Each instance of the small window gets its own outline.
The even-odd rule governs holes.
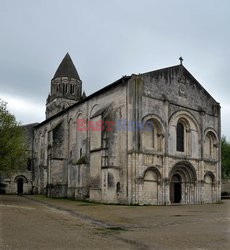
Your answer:
[[[116,187],[116,191],[117,193],[121,192],[120,182],[117,182]]]
[[[51,131],[49,131],[48,134],[48,144],[52,143],[51,142]]]
[[[182,152],[184,152],[184,126],[180,121],[177,125],[177,138],[176,145],[177,151]]]
[[[32,170],[32,163],[30,158],[28,158],[27,161],[27,170],[30,171]]]

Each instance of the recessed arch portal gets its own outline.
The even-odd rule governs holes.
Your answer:
[[[180,162],[175,165],[170,172],[169,178],[170,180],[170,202],[173,203],[182,203],[186,204],[193,203],[195,199],[195,186],[197,178],[196,176],[196,172],[194,168],[190,163],[186,162]]]

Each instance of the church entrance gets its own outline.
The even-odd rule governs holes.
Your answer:
[[[170,199],[171,203],[180,203],[181,201],[182,195],[181,178],[179,174],[176,174],[172,176],[170,187]]]
[[[173,204],[177,203],[188,204],[194,204],[196,201],[195,193],[196,187],[196,172],[193,166],[188,162],[179,162],[172,168],[169,174],[170,186],[169,185],[170,191],[170,203]]]
[[[24,182],[22,178],[19,178],[17,181],[17,193],[20,194],[18,195],[23,194],[23,186]]]

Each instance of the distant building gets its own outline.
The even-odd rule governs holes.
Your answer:
[[[88,199],[100,202],[131,204],[148,204],[165,205],[174,203],[189,204],[212,203],[219,202],[221,191],[220,139],[221,135],[220,126],[220,105],[213,98],[187,70],[182,64],[171,67],[137,75],[125,76],[91,95],[87,97],[82,92],[82,83],[75,67],[68,53],[58,68],[51,82],[51,88],[46,105],[46,120],[34,127],[34,133],[33,146],[34,192],[46,194],[50,197],[72,197],[78,199]],[[86,124],[89,129],[82,129]]]
[[[38,123],[32,123],[34,124],[30,124],[22,126],[24,132],[26,145],[27,145],[28,155],[27,164],[24,171],[19,171],[15,172],[10,176],[4,176],[0,177],[0,194],[32,194],[33,192],[33,180],[35,180],[35,176],[32,175],[33,171],[32,167],[33,159],[32,153],[33,149],[33,130],[34,126],[38,125]]]

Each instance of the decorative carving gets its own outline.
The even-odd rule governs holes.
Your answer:
[[[187,98],[186,87],[186,86],[189,82],[187,78],[184,76],[183,72],[183,68],[180,68],[177,79],[177,81],[179,84],[179,90],[178,92],[179,96],[186,98]]]
[[[76,81],[75,80],[71,80],[71,82],[70,83],[74,85],[76,84]],[[79,84],[76,85],[79,86]]]
[[[60,79],[56,78],[54,82],[56,83],[54,84],[59,84],[60,83]]]
[[[179,88],[179,96],[187,98],[185,97],[187,97],[186,90],[185,86],[181,85]]]
[[[68,84],[68,80],[65,79],[63,80],[62,81],[63,84]]]

